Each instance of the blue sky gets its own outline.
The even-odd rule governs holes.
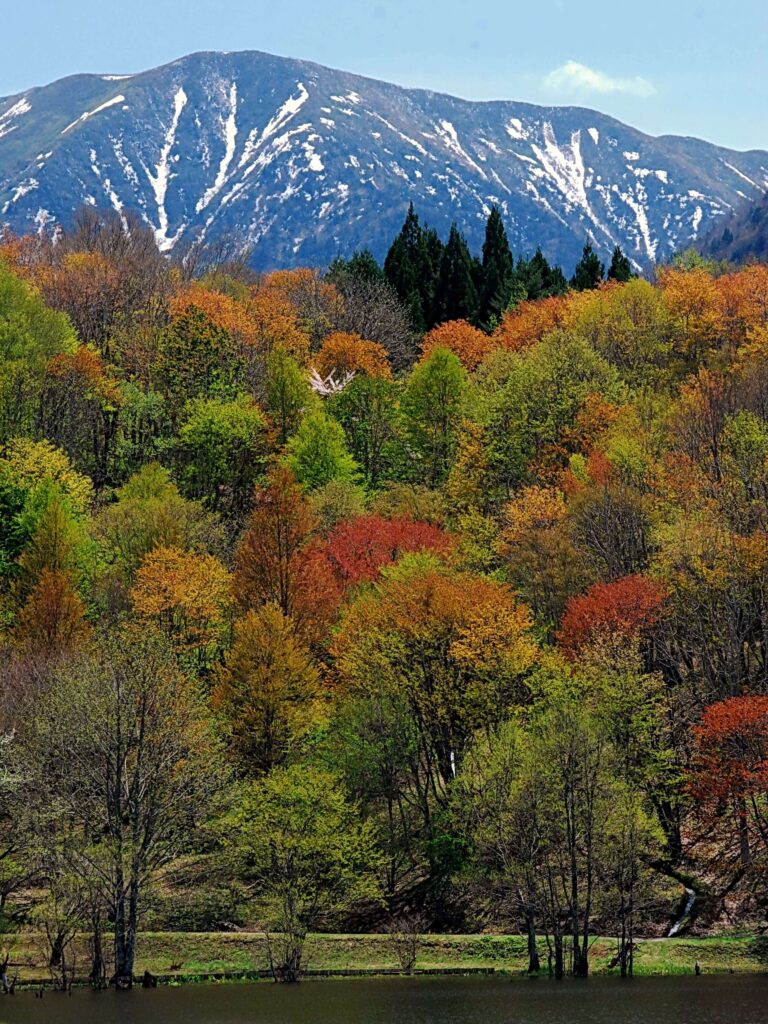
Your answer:
[[[768,0],[648,0],[632,5],[623,0],[324,0],[30,0],[26,3],[3,0],[0,29],[4,44],[0,61],[0,97],[79,71],[122,73],[142,70],[201,49],[255,49],[307,59],[409,86],[420,86],[476,99],[501,98],[548,104],[576,104],[599,109],[653,134],[672,133],[695,135],[735,148],[768,148]]]

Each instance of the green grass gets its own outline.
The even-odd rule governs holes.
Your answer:
[[[174,975],[182,980],[204,975],[267,970],[266,941],[261,933],[185,933],[151,932],[140,934],[137,952],[136,974],[148,970],[155,975]],[[698,939],[640,940],[635,961],[636,975],[675,975],[692,973],[697,959],[706,973],[752,973],[768,971],[768,941],[753,935],[727,935]],[[422,969],[494,968],[498,972],[523,973],[527,965],[525,941],[517,935],[427,935],[422,939],[416,968]],[[307,945],[307,967],[311,970],[390,970],[399,968],[387,935],[320,934],[310,936]],[[38,936],[21,934],[14,945],[11,972],[18,970],[21,981],[47,977],[42,944]],[[598,938],[591,948],[591,968],[594,974],[607,973],[609,963],[615,953],[615,940]],[[84,943],[77,956],[78,965],[87,965],[87,951]],[[540,940],[541,961],[546,965],[546,944]]]

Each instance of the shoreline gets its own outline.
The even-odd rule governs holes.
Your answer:
[[[425,976],[498,976],[527,978],[526,941],[519,935],[504,934],[446,935],[428,934],[422,937],[415,970],[406,973],[398,965],[388,936],[380,934],[321,934],[308,937],[306,980]],[[134,982],[140,987],[145,971],[161,986],[271,982],[263,932],[146,932],[139,935]],[[768,974],[768,939],[752,932],[698,938],[686,937],[637,939],[634,977],[655,977],[693,975],[697,960],[704,974]],[[8,969],[9,980],[18,972],[17,990],[53,987],[41,951],[40,937],[30,932],[18,935]],[[611,937],[596,937],[591,948],[590,975],[597,977],[618,976],[618,970],[609,968],[617,946]],[[539,977],[547,977],[547,949],[543,937],[539,946],[543,969]],[[77,953],[76,962],[85,966],[87,959],[84,945]]]

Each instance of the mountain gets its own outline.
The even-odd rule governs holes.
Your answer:
[[[768,193],[756,200],[745,200],[731,213],[720,222],[716,222],[702,241],[701,250],[705,255],[739,264],[754,260],[765,262],[768,258]]]
[[[640,268],[691,244],[743,199],[755,197],[768,180],[768,152],[739,153],[687,137],[651,137],[597,112],[575,107],[548,108],[517,102],[472,102],[428,91],[408,89],[304,62],[255,52],[195,54],[137,75],[77,75],[0,100],[0,220],[19,232],[68,222],[83,203],[136,211],[152,228],[164,252],[198,239],[235,238],[254,246],[254,264],[261,268],[323,263],[365,245],[380,257],[399,228],[410,200],[424,220],[444,234],[454,219],[477,250],[491,203],[500,205],[514,251],[529,253],[540,244],[546,256],[571,268],[588,235],[603,255],[618,242]]]

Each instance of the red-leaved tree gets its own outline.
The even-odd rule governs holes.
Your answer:
[[[751,865],[754,845],[761,846],[768,853],[768,696],[745,695],[714,703],[706,708],[699,724],[694,730],[695,750],[689,791],[699,804],[705,820],[714,827],[723,824],[737,841],[742,868]]]
[[[383,567],[396,561],[401,554],[422,551],[430,551],[441,555],[449,552],[453,542],[451,537],[438,527],[430,523],[403,518],[388,519],[378,515],[366,515],[349,520],[338,525],[328,538],[326,552],[330,562],[341,582],[347,587],[375,580]]]
[[[574,653],[584,646],[602,639],[619,636],[634,639],[640,638],[650,630],[658,620],[666,594],[664,586],[648,577],[640,575],[628,575],[609,583],[599,583],[592,586],[583,594],[572,598],[568,601],[561,623],[558,640],[562,648],[569,653]]]

